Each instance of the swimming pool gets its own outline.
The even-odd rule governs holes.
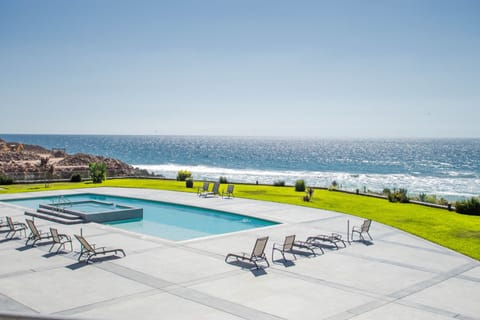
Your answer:
[[[114,203],[120,205],[139,208],[143,208],[143,219],[126,220],[103,223],[122,229],[147,235],[155,236],[175,241],[186,240],[197,238],[274,225],[279,224],[276,222],[220,211],[183,205],[164,202],[133,198],[85,193],[87,194],[65,195],[62,197],[68,201],[75,202],[89,200],[94,200]],[[36,210],[40,204],[49,204],[58,199],[58,196],[49,197],[3,200],[5,202]]]

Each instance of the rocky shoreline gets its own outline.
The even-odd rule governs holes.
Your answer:
[[[107,167],[107,177],[122,177],[145,176],[152,176],[145,170],[139,169],[132,166],[117,159],[94,155],[79,153],[70,155],[61,149],[54,149],[50,150],[37,145],[22,144],[15,142],[6,142],[0,138],[0,176],[12,179],[15,182],[29,181],[60,180],[70,179],[75,174],[80,174],[83,179],[89,178],[89,164],[93,162],[104,162]]]

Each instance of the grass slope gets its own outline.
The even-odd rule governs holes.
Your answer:
[[[235,197],[285,203],[329,210],[346,213],[383,223],[416,235],[474,258],[480,261],[480,216],[467,216],[445,210],[410,204],[391,203],[385,200],[350,194],[316,189],[311,202],[304,202],[302,198],[304,194],[300,192],[295,192],[293,187],[281,187],[257,185],[246,185],[240,184],[235,186]],[[3,186],[0,190],[0,194],[52,190],[100,187],[115,187],[159,189],[186,192],[196,192],[201,183],[196,181],[193,189],[185,189],[185,183],[169,180],[139,179],[110,179],[101,184],[93,184],[89,182],[73,183],[52,183],[47,189],[44,184],[20,185]],[[220,190],[226,188],[222,186]]]

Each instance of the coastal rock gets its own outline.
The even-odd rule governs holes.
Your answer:
[[[107,166],[107,177],[149,176],[148,172],[136,168],[117,159],[109,158],[88,154],[79,153],[71,155],[67,154],[65,150],[59,149],[49,150],[40,146],[23,144],[14,142],[7,142],[0,139],[0,175],[9,177],[16,181],[27,180],[44,180],[69,179],[74,174],[79,174],[84,178],[89,178],[89,164],[93,162],[104,162]]]

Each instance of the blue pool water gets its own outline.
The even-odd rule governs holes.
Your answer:
[[[63,196],[70,201],[95,200],[110,202],[117,204],[143,208],[143,219],[136,221],[122,221],[105,223],[122,229],[148,235],[156,236],[167,239],[177,241],[184,240],[256,228],[278,224],[275,222],[219,211],[175,204],[155,201],[122,197],[90,194]],[[33,210],[38,208],[40,204],[49,204],[58,199],[58,197],[43,197],[39,198],[33,198],[13,200],[4,200],[5,202],[29,208]]]
[[[72,202],[71,205],[67,205],[68,209],[73,209],[71,210],[79,211],[86,214],[93,213],[110,212],[116,210],[127,209],[130,207],[123,206],[116,204],[111,203],[95,202],[91,201],[93,202]],[[61,207],[64,205],[58,204],[55,205]]]

